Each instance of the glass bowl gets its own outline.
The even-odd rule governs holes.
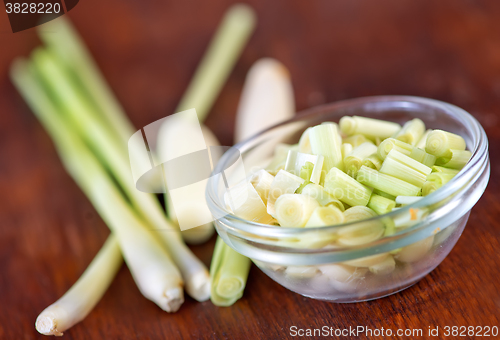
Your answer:
[[[209,209],[214,217],[217,232],[231,248],[249,258],[266,274],[284,287],[307,297],[336,302],[358,302],[387,296],[411,286],[439,265],[455,245],[467,222],[471,209],[486,189],[490,171],[487,136],[478,121],[465,111],[453,105],[430,99],[405,96],[378,96],[348,100],[309,109],[289,120],[268,129],[236,145],[223,155],[214,170],[214,174],[224,173],[226,177],[213,175],[208,182],[206,195]],[[427,128],[441,129],[462,135],[473,154],[468,164],[446,185],[418,201],[387,214],[367,220],[326,227],[310,228],[286,228],[261,224],[241,219],[234,215],[225,207],[224,194],[236,158],[241,156],[247,175],[268,164],[278,143],[296,144],[305,128],[327,121],[338,122],[341,117],[353,115],[369,117],[401,123],[417,117],[424,121]],[[359,235],[355,242],[337,242],[347,235]],[[372,237],[365,237],[368,231]],[[419,218],[414,221],[415,213]]]

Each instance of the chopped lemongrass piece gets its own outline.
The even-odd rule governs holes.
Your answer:
[[[383,217],[381,220],[385,226],[384,237],[393,235],[396,231],[396,229],[393,218],[387,217]],[[395,207],[393,210],[396,209]]]
[[[318,270],[316,267],[312,266],[288,266],[285,271],[285,274],[291,278],[300,279],[311,278],[315,276]]]
[[[311,128],[311,126],[304,131],[299,140],[298,147],[298,151],[302,153],[307,153],[311,154],[312,152],[310,140],[309,135]]]
[[[118,242],[114,236],[110,236],[105,244],[79,279],[60,299],[43,310],[37,318],[35,326],[38,332],[45,335],[51,335],[62,336],[64,331],[68,329],[85,318],[88,314],[98,302],[108,288],[123,262]]]
[[[305,179],[317,184],[319,183],[321,177],[321,173],[323,166],[324,161],[324,157],[320,155],[314,155],[302,153],[296,151],[290,150],[285,164],[285,170],[293,174],[297,175],[301,174],[302,167],[311,162],[314,166],[308,179]]]
[[[251,182],[264,203],[267,206],[267,201],[272,183],[275,177],[265,170],[261,169],[256,173],[252,176]]]
[[[350,136],[343,139],[343,143],[346,143],[352,145],[353,149],[354,148],[366,142],[372,143],[373,145],[373,142],[368,139],[364,136],[360,134],[356,134],[351,136]]]
[[[383,236],[384,232],[384,226],[381,222],[377,220],[363,222],[360,221],[378,216],[377,213],[367,207],[361,206],[355,206],[348,209],[344,212],[345,223],[349,222],[358,221],[360,222],[350,226],[343,227],[339,227],[338,234],[339,237],[337,241],[342,244],[352,246],[364,244],[374,241]]]
[[[450,169],[445,167],[435,165],[435,166],[432,167],[432,172],[437,172],[450,173],[455,175],[459,173],[459,170],[454,169]]]
[[[426,152],[435,156],[438,158],[444,157],[445,158],[451,158],[452,154],[451,150],[465,150],[466,146],[465,140],[461,136],[448,132],[441,130],[434,130],[428,135],[425,148]]]
[[[219,237],[216,242],[213,255],[210,270],[210,274],[212,279],[211,286],[211,302],[218,306],[229,306],[233,304],[242,296],[245,287],[251,264],[250,260],[237,252],[224,243],[224,241]]]
[[[342,158],[344,161],[346,157],[352,152],[353,148],[353,146],[351,144],[347,143],[343,143],[341,146],[341,152]]]
[[[355,116],[349,117],[350,116],[345,116],[340,119],[339,125],[342,132],[349,136],[356,134],[361,134],[372,139],[378,137],[382,139],[390,137],[396,134],[401,128],[399,124],[392,122],[386,121],[370,118]]]
[[[309,135],[311,145],[312,153],[316,155],[321,155],[324,157],[323,170],[327,173],[334,167],[342,169],[343,166],[342,157],[339,140],[339,132],[336,124],[322,124],[311,128]]]
[[[314,164],[310,162],[306,162],[302,167],[300,171],[299,177],[303,179],[307,182],[310,182],[310,179],[312,174],[314,170]]]
[[[402,262],[409,263],[419,260],[425,256],[429,251],[432,247],[434,239],[434,235],[431,236],[407,246],[403,247],[400,252],[399,252],[394,256],[397,260]]]
[[[407,205],[412,204],[418,201],[423,198],[420,196],[397,196],[395,202],[398,204],[403,205]]]
[[[384,160],[387,156],[391,150],[395,150],[429,167],[433,166],[436,160],[436,157],[428,153],[423,150],[413,146],[407,143],[397,140],[393,138],[388,138],[379,145],[377,152],[380,158]]]
[[[352,260],[346,261],[344,263],[351,266],[358,267],[370,267],[379,263],[383,262],[389,255],[388,253],[380,253],[382,254],[378,254],[364,257]]]
[[[434,130],[428,129],[422,136],[418,142],[415,146],[423,150],[425,150],[425,147],[428,135]]]
[[[391,195],[385,192],[375,189],[373,190],[373,194],[375,194],[386,198],[394,201],[396,197],[396,196]]]
[[[366,206],[371,196],[372,190],[357,181],[337,168],[332,168],[328,173],[325,179],[325,183],[324,188],[330,195],[351,206]]]
[[[383,160],[379,157],[377,153],[375,153],[367,157],[363,160],[362,165],[364,165],[368,167],[376,170],[380,170],[381,166],[382,166]]]
[[[395,207],[396,203],[395,201],[389,199],[379,195],[373,194],[372,194],[367,206],[378,214],[381,215],[385,214],[391,211]]]
[[[324,207],[317,207],[313,212],[306,223],[305,227],[318,227],[329,226],[344,223],[345,218],[341,210],[336,207],[332,206],[328,206]]]
[[[427,208],[410,208],[408,213],[403,213],[394,217],[393,219],[395,228],[401,229],[402,228],[407,228],[412,226],[422,221],[427,212]],[[397,209],[399,208],[394,208]]]
[[[275,202],[281,195],[286,194],[292,194],[304,183],[303,179],[288,172],[283,170],[280,170],[275,177],[271,185],[267,202],[267,211],[271,216],[276,217]]]
[[[276,214],[276,218],[282,227],[288,227],[299,228],[304,227],[315,209],[320,206],[317,200],[309,196],[300,194],[283,194],[277,199],[275,204]]]
[[[354,178],[356,178],[357,171],[361,168],[363,160],[371,155],[377,151],[377,147],[372,143],[366,142],[354,148],[351,153],[348,154],[344,159],[344,168],[347,174]]]
[[[389,152],[380,169],[380,173],[386,174],[402,180],[421,188],[426,180],[427,175],[431,173],[432,169],[394,149]]]
[[[452,149],[450,150],[451,154],[451,158],[438,158],[436,162],[436,164],[441,165],[448,168],[459,170],[463,168],[471,158],[472,154],[470,151],[466,150],[456,150]]]
[[[385,275],[389,274],[395,270],[396,264],[394,259],[393,256],[389,255],[381,262],[373,265],[369,267],[370,272],[374,273],[376,275]]]
[[[423,135],[425,131],[425,125],[422,120],[418,119],[419,118],[414,118],[414,119],[405,123],[400,131],[395,135],[395,139],[399,140],[414,146],[416,145]]]
[[[258,193],[251,183],[246,182],[242,182],[229,189],[226,194],[229,195],[228,199],[231,209],[236,216],[254,222],[265,224],[270,224],[272,221],[272,217],[267,212],[266,206]]]
[[[310,183],[301,190],[301,194],[309,196],[317,200],[321,206],[332,206],[336,207],[342,211],[344,211],[344,205],[337,199],[331,195],[321,186],[313,183]]]
[[[441,187],[445,184],[449,182],[456,174],[447,172],[432,172],[427,178],[427,182],[425,182],[423,187],[422,190],[422,195],[425,196],[433,192]]]
[[[322,265],[317,267],[321,272],[324,276],[328,277],[329,281],[334,288],[342,292],[352,292],[356,291],[358,284],[363,281],[363,279],[368,269],[364,268],[354,267],[342,264],[328,264],[326,265]]]
[[[284,167],[288,154],[289,151],[292,150],[297,151],[298,149],[298,145],[292,145],[281,143],[280,143],[275,146],[272,162],[271,160],[270,164],[265,168],[269,170],[269,171],[278,170],[276,169],[282,166]]]
[[[422,188],[422,196],[426,196],[430,194],[435,191],[441,187],[442,186],[435,182],[431,182],[427,181],[428,182],[425,182]]]
[[[372,169],[365,166],[362,166],[358,173],[357,178],[358,182],[371,187],[387,193],[394,196],[416,196],[420,193],[420,188],[414,185],[389,175],[384,174]]]

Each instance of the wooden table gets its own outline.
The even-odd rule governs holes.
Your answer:
[[[356,304],[338,304],[315,301],[287,291],[253,266],[244,297],[230,308],[217,308],[209,302],[198,303],[188,298],[178,313],[168,314],[141,296],[126,267],[122,268],[106,295],[87,318],[65,334],[66,339],[181,338],[241,339],[248,338],[290,338],[290,326],[302,328],[365,326],[373,328],[408,329],[451,326],[500,326],[500,251],[499,175],[500,125],[500,1],[449,0],[389,1],[383,0],[267,1],[250,1],[258,13],[258,27],[206,122],[225,145],[232,143],[234,115],[246,72],[255,60],[267,56],[279,59],[291,70],[298,109],[346,98],[387,94],[406,94],[434,98],[455,104],[472,113],[483,125],[489,137],[493,180],[471,214],[468,225],[454,249],[439,267],[413,287],[384,299]],[[43,338],[35,331],[34,321],[40,311],[63,294],[85,269],[108,235],[108,230],[86,198],[64,171],[49,138],[15,91],[7,77],[8,66],[14,57],[26,55],[39,43],[33,30],[11,34],[4,13],[0,16],[0,339]],[[229,1],[173,1],[163,2],[81,0],[70,15],[94,54],[105,75],[136,126],[144,126],[173,111]],[[214,240],[209,244],[193,248],[209,264]]]

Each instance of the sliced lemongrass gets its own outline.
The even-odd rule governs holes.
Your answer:
[[[299,140],[298,147],[298,151],[302,153],[307,153],[311,154],[312,152],[310,140],[309,135],[311,128],[312,127],[309,127],[303,132]]]
[[[345,143],[349,144],[354,148],[366,142],[372,143],[373,145],[373,142],[365,137],[364,135],[360,134],[354,134],[356,135],[349,136],[345,138],[343,138],[343,143]]]
[[[345,260],[344,264],[356,267],[370,267],[384,261],[389,255],[388,253],[380,253],[382,254],[378,254],[360,258],[352,260],[346,261]]]
[[[339,140],[339,133],[336,124],[321,124],[311,128],[309,135],[311,145],[312,153],[316,155],[320,155],[324,156],[323,169],[327,174],[331,168],[336,167],[342,169],[343,166],[342,157]]]
[[[312,163],[314,166],[311,173],[309,180],[314,183],[318,184],[320,180],[321,176],[321,172],[323,168],[324,157],[320,155],[314,155],[302,153],[296,151],[290,150],[288,153],[287,159],[285,165],[285,170],[291,173],[296,175],[300,175],[302,168],[308,163]]]
[[[321,186],[313,183],[310,183],[302,189],[301,194],[309,196],[317,200],[321,206],[333,206],[343,211],[345,210],[343,204],[337,199],[331,195]]]
[[[456,150],[452,149],[450,150],[451,154],[451,158],[438,158],[436,162],[437,165],[441,165],[445,167],[453,169],[460,170],[465,166],[470,159],[472,155],[471,151],[465,150]]]
[[[384,161],[380,169],[380,173],[394,177],[421,188],[426,180],[427,175],[431,173],[432,169],[428,167],[395,150],[391,150],[391,151]]]
[[[428,153],[423,150],[413,146],[407,143],[397,140],[393,138],[386,138],[378,147],[377,153],[382,160],[384,160],[390,152],[393,149],[429,167],[434,166],[436,159],[436,157]]]
[[[400,229],[407,228],[412,226],[422,221],[422,219],[426,216],[427,212],[427,208],[410,208],[408,212],[403,214],[398,215],[393,218],[395,228]],[[397,209],[399,208],[394,208]]]
[[[122,263],[122,258],[119,245],[115,237],[111,235],[104,245],[78,280],[61,298],[43,310],[37,318],[35,325],[38,332],[45,335],[51,335],[62,336],[64,331],[68,329],[85,318],[102,297],[110,285]]]
[[[376,194],[372,194],[367,206],[378,214],[381,215],[385,214],[391,211],[395,207],[396,203],[396,202],[392,200],[382,196]]]
[[[306,223],[305,227],[318,227],[329,226],[343,223],[345,218],[341,210],[336,207],[332,206],[325,207],[317,207],[313,212]]]
[[[325,183],[324,188],[330,195],[351,206],[366,206],[370,198],[372,191],[371,189],[358,182],[354,179],[337,168],[332,168],[328,173],[325,179]]]
[[[422,136],[418,142],[415,146],[423,150],[425,150],[425,147],[428,135],[434,130],[430,129],[429,129],[425,131],[425,132]]]
[[[394,259],[393,256],[389,255],[381,262],[373,265],[369,267],[370,272],[374,273],[376,275],[385,275],[389,274],[395,270],[396,264]]]
[[[382,191],[375,189],[373,190],[373,194],[375,194],[386,198],[394,201],[396,197],[396,196],[391,195]]]
[[[288,266],[285,270],[285,274],[289,277],[294,279],[298,279],[311,278],[315,276],[317,274],[318,270],[316,267],[312,266]]]
[[[355,179],[358,171],[361,167],[364,159],[368,157],[377,151],[377,147],[372,143],[366,142],[354,148],[351,153],[348,154],[344,159],[344,168],[347,174]]]
[[[276,175],[271,185],[267,202],[267,211],[270,216],[276,217],[275,202],[281,195],[286,194],[292,194],[304,183],[303,179],[288,172],[281,169]]]
[[[298,145],[291,145],[283,143],[279,143],[275,146],[274,151],[273,158],[270,163],[266,168],[266,169],[270,171],[270,172],[274,170],[279,171],[279,169],[278,168],[282,166],[283,170],[284,168],[288,153],[291,150],[297,151],[298,149]]]
[[[414,185],[389,175],[384,174],[372,169],[365,166],[362,166],[358,172],[357,179],[358,182],[384,192],[388,193],[390,195],[397,196],[401,195],[406,196],[417,196],[420,192],[420,188]]]
[[[334,125],[337,131],[339,131],[339,134],[338,132],[337,137],[339,145],[343,144],[342,143],[342,136],[341,136],[339,127],[337,123],[329,121],[324,121],[326,122],[322,122],[321,125],[325,125],[329,124]]]
[[[395,139],[402,141],[411,145],[415,146],[421,138],[425,132],[425,125],[422,120],[418,119],[419,118],[415,118],[410,121],[406,122],[398,133],[395,135]]]
[[[434,182],[430,182],[428,181],[426,182],[425,182],[422,188],[422,196],[426,196],[432,193],[441,187],[442,186]]]
[[[379,239],[384,233],[384,225],[378,220],[362,222],[362,220],[368,219],[377,216],[377,213],[367,207],[361,206],[355,206],[348,209],[344,212],[345,222],[361,221],[353,225],[344,227],[340,227],[337,233],[339,237],[337,241],[341,244],[351,246],[365,244]]]
[[[368,167],[376,170],[380,170],[381,166],[382,166],[383,160],[379,157],[377,153],[375,153],[367,157],[363,160],[362,165],[364,165]]]
[[[387,156],[386,159],[387,161],[387,158],[391,158],[412,169],[413,169],[426,176],[431,173],[432,169],[431,168],[412,158],[396,150],[391,150]]]
[[[426,152],[435,156],[438,158],[444,157],[447,158],[451,158],[451,150],[465,150],[466,146],[465,140],[459,135],[448,132],[441,130],[434,130],[428,135],[425,148]]]
[[[434,182],[442,186],[443,185],[447,183],[453,178],[455,177],[455,174],[451,173],[437,172],[436,172],[429,174],[427,177],[427,181]]]
[[[450,169],[445,167],[435,165],[435,166],[432,167],[432,172],[439,172],[446,173],[450,173],[455,175],[459,173],[459,170],[454,169]]]
[[[395,202],[398,204],[403,205],[407,205],[412,204],[418,201],[423,198],[420,196],[397,196]]]
[[[314,211],[314,210],[320,206],[317,200],[309,196],[300,194],[283,194],[277,199],[275,204],[276,214],[276,218],[282,227],[288,227],[299,228],[304,227]]]
[[[314,170],[314,164],[310,162],[306,162],[304,165],[300,170],[300,172],[299,177],[303,179],[307,182],[310,182],[310,179],[312,174]]]
[[[342,158],[344,161],[346,157],[352,152],[353,148],[353,146],[351,144],[347,143],[343,143],[341,146],[341,150]]]
[[[395,257],[398,261],[409,263],[415,262],[423,258],[429,251],[432,247],[434,239],[434,235],[431,236],[424,239],[402,248],[401,251],[396,254]]]
[[[251,264],[250,260],[237,252],[224,243],[224,241],[219,237],[216,242],[210,268],[211,281],[211,294],[210,298],[213,303],[218,306],[229,306],[233,304],[242,296],[245,287]]]
[[[255,189],[261,198],[265,205],[267,205],[267,201],[273,180],[274,180],[274,176],[265,170],[261,169],[256,173],[252,176],[251,181]]]
[[[355,292],[359,285],[363,280],[368,270],[365,268],[354,267],[342,264],[329,264],[327,265],[322,265],[317,267],[324,276],[328,277],[329,281],[335,289],[344,292]]]
[[[382,139],[390,137],[396,134],[402,128],[399,124],[392,122],[375,119],[371,118],[355,116],[345,116],[340,119],[339,125],[342,132],[349,136],[356,134],[361,134],[372,139],[378,137]]]
[[[384,235],[382,236],[389,236],[393,235],[396,231],[396,227],[393,218],[389,217],[382,217],[381,220],[385,227]]]
[[[251,183],[246,182],[242,182],[229,189],[227,193],[226,193],[229,197],[228,201],[232,211],[237,216],[246,220],[264,224],[270,224],[273,219],[267,212],[267,208],[260,196]]]

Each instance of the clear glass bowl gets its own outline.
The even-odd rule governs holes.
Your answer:
[[[223,155],[215,169],[215,175],[223,170],[228,177],[231,166],[240,153],[247,174],[266,166],[271,158],[277,143],[297,143],[300,136],[306,128],[327,121],[338,122],[341,117],[348,115],[357,115],[402,123],[416,117],[422,119],[428,128],[445,130],[462,135],[473,155],[470,161],[459,174],[443,187],[418,201],[393,212],[364,221],[319,228],[287,228],[265,225],[244,220],[231,214],[224,203],[225,187],[221,176],[212,176],[207,187],[207,199],[209,208],[214,216],[218,216],[215,222],[217,232],[230,247],[251,259],[261,270],[278,283],[295,292],[311,298],[337,302],[358,302],[387,296],[411,286],[439,265],[455,245],[467,222],[471,208],[479,200],[487,185],[490,171],[487,136],[477,120],[460,108],[443,102],[423,98],[403,96],[378,96],[343,101],[306,110],[292,119],[268,129],[236,145]],[[364,238],[364,231],[392,226],[398,226],[393,234]],[[357,241],[332,245],[332,240],[338,240],[347,234],[360,236]],[[417,211],[421,219],[412,222],[412,217]],[[392,261],[387,256],[394,258],[395,267],[391,268]]]

